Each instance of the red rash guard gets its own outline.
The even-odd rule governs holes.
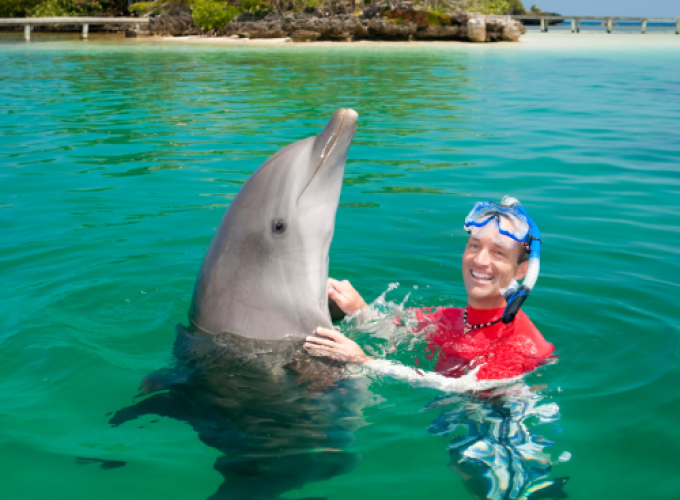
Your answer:
[[[554,346],[545,340],[541,334],[521,309],[515,319],[507,324],[500,322],[490,326],[466,331],[463,316],[464,309],[450,307],[419,311],[418,314],[425,323],[420,326],[434,325],[434,332],[429,335],[429,350],[431,354],[438,354],[435,371],[449,377],[459,377],[477,366],[482,366],[477,373],[477,379],[503,379],[516,377],[534,370],[546,362],[554,351]],[[468,322],[471,326],[490,322],[502,316],[504,308],[485,310],[468,307]]]

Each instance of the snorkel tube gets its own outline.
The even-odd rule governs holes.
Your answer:
[[[517,199],[506,195],[502,200],[501,205],[511,207],[526,218],[529,225],[530,230],[524,243],[529,247],[529,263],[527,273],[521,285],[513,279],[509,285],[501,291],[507,302],[502,318],[502,323],[508,323],[514,320],[522,305],[531,292],[537,280],[540,269],[540,255],[541,245],[540,232],[537,226],[533,220],[526,212],[520,203]]]

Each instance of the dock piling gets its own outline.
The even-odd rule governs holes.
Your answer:
[[[576,33],[580,33],[580,19],[577,19],[576,22]]]
[[[607,20],[607,33],[610,34],[612,33],[612,20],[613,19],[609,18]]]
[[[571,21],[571,33],[575,33],[576,32],[575,29],[576,31],[575,25],[575,21],[573,18]]]
[[[540,22],[540,26],[541,32],[547,32],[547,28],[546,26],[547,24],[545,19],[541,17]]]
[[[677,20],[676,23],[676,35],[680,35],[680,20]]]
[[[646,33],[647,21],[647,19],[642,19],[642,22],[641,33],[644,34]]]
[[[25,25],[24,28],[24,37],[26,41],[30,41],[30,37],[31,27],[30,25]]]
[[[88,38],[89,26],[88,24],[83,24],[82,27],[82,32],[80,38],[84,40],[85,40]]]

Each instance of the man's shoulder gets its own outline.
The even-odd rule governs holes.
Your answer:
[[[515,320],[515,332],[530,340],[536,348],[535,356],[540,357],[546,357],[551,355],[555,351],[554,345],[547,341],[526,314],[520,308],[520,310]]]

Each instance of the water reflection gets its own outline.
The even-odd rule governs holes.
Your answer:
[[[179,327],[174,353],[178,361],[172,368],[151,373],[142,384],[142,396],[149,396],[134,405],[118,411],[111,420],[111,425],[118,426],[146,414],[152,414],[184,421],[191,425],[203,443],[224,453],[215,461],[214,468],[224,476],[224,482],[210,499],[269,499],[310,482],[324,480],[351,471],[359,461],[359,456],[345,450],[353,440],[353,431],[363,423],[360,417],[360,403],[364,400],[360,382],[353,380],[338,380],[338,366],[305,358],[301,362],[284,367],[281,361],[299,346],[290,345],[283,349],[266,342],[253,345],[251,341],[212,337]]]
[[[540,404],[544,397],[522,384],[474,395],[450,395],[439,398],[428,405],[424,410],[444,410],[429,427],[430,433],[440,436],[453,436],[448,448],[451,458],[450,467],[461,476],[464,486],[474,499],[511,500],[550,498],[568,498],[562,487],[569,481],[566,477],[550,479],[553,464],[550,456],[544,449],[555,443],[541,435],[532,432],[530,420],[536,420],[541,423],[555,423],[560,417],[559,406],[553,402]],[[562,462],[568,460],[568,452],[559,457]]]

